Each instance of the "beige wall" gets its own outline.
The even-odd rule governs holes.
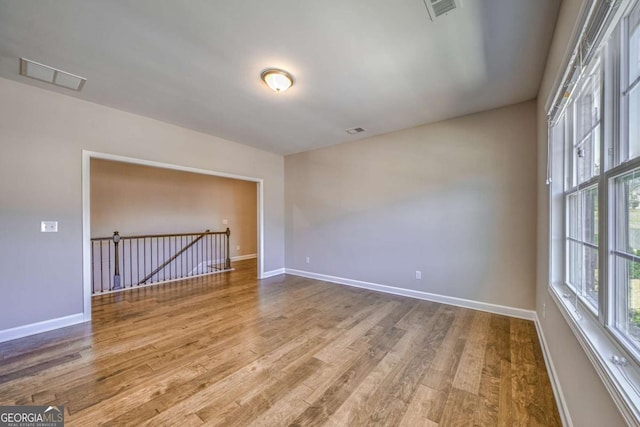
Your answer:
[[[82,255],[82,149],[264,179],[264,223],[265,271],[282,268],[284,263],[284,178],[283,157],[201,133],[4,79],[0,79],[0,274],[0,330],[71,315],[83,312]],[[40,220],[59,220],[59,233],[39,233]]]
[[[538,154],[537,190],[538,194],[537,233],[537,293],[536,308],[540,321],[561,385],[573,425],[582,427],[619,426],[625,425],[624,421],[589,360],[556,306],[548,291],[549,265],[549,254],[548,189],[546,185],[547,123],[545,105],[553,90],[559,74],[564,71],[566,57],[579,14],[585,0],[564,0],[561,5],[555,32],[538,98],[537,116],[538,136],[537,146]]]
[[[115,229],[124,235],[201,232],[205,230],[222,231],[229,227],[231,231],[230,245],[231,257],[256,254],[257,230],[257,204],[256,183],[252,182],[173,170],[98,159],[91,159],[91,237],[111,236]],[[223,224],[224,219],[228,220],[228,225]]]
[[[285,157],[286,267],[290,268],[525,309],[533,309],[535,304],[536,134],[535,101],[512,106],[313,151]],[[422,280],[415,280],[415,270],[422,270]]]

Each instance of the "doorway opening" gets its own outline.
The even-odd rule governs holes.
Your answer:
[[[100,153],[83,151],[83,251],[84,319],[91,320],[91,296],[231,270],[231,262],[257,258],[257,277],[263,276],[262,211],[262,180],[260,179]]]

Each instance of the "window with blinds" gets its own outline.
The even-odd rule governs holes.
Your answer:
[[[576,318],[574,326],[583,330],[578,339],[590,340],[584,349],[594,354],[602,371],[610,374],[611,385],[620,391],[621,406],[627,409],[627,419],[640,424],[640,1],[594,1],[585,19],[581,33],[558,92],[549,109],[549,173],[551,236],[550,244],[551,288],[567,318]]]
[[[565,168],[564,172],[566,221],[566,284],[596,313],[599,303],[598,189],[597,183],[600,173],[601,141],[601,72],[600,59],[597,55],[592,62],[583,72],[573,97],[568,103],[561,119],[566,133],[563,139],[565,146]]]

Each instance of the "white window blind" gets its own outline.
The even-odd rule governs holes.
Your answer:
[[[640,425],[640,0],[599,1],[592,0],[587,7],[567,68],[548,109],[549,137],[547,179],[550,201],[550,284],[551,294],[596,368],[626,420],[633,425]]]

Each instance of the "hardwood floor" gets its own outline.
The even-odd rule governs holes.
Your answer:
[[[256,281],[254,260],[235,263],[233,272],[93,298],[93,322],[0,344],[0,404],[65,405],[67,425],[159,426],[168,425],[213,425],[446,426],[554,426],[561,425],[533,322],[286,275]]]

